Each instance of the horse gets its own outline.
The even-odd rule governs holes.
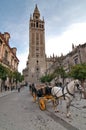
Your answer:
[[[51,91],[51,94],[55,97],[58,102],[57,106],[59,104],[59,100],[60,98],[66,101],[66,108],[67,112],[66,116],[69,117],[71,116],[70,107],[72,101],[75,96],[75,91],[77,87],[77,89],[80,93],[82,90],[82,88],[79,80],[77,79],[75,80],[73,80],[70,82],[65,86],[61,88],[61,87],[54,86]],[[58,109],[57,112],[59,112]],[[56,108],[55,111],[56,113]]]

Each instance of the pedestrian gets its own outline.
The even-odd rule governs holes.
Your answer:
[[[19,81],[17,85],[18,88],[18,92],[20,92],[20,86],[21,88],[20,83]]]

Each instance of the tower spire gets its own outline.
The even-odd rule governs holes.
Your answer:
[[[37,5],[36,3],[33,15],[33,18],[39,19],[40,15],[40,13],[38,9]]]

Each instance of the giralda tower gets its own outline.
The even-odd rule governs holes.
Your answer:
[[[41,78],[42,74],[43,76],[46,70],[46,62],[45,58],[46,60],[45,53],[45,34],[44,19],[40,19],[40,13],[36,4],[33,14],[33,16],[30,16],[29,27],[29,57],[28,62],[29,60],[28,64],[29,62],[28,67],[28,77],[29,82],[34,83],[38,83],[40,80],[40,76]]]

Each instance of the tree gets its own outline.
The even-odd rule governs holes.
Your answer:
[[[23,74],[22,76],[20,72],[16,71],[14,72],[13,73],[13,80],[15,80],[17,84],[17,81],[22,82],[23,79],[24,81],[24,78]]]
[[[86,77],[86,64],[79,64],[74,66],[73,66],[70,73],[70,76],[74,78],[74,79],[78,79],[82,82],[85,81]]]
[[[75,79],[79,79],[81,82],[81,84],[84,90],[84,95],[86,99],[85,87],[84,84],[86,77],[86,64],[78,64],[74,66],[73,66],[70,73],[70,76],[74,78]]]
[[[49,74],[44,76],[43,76],[40,78],[41,82],[45,83],[46,82],[51,82],[51,81],[54,77],[54,75],[53,74]]]
[[[16,81],[17,84],[17,81],[23,82],[21,81],[24,80],[24,76],[22,75],[20,75],[22,74],[17,71],[14,71],[14,72],[9,69],[10,68],[4,67],[4,66],[0,64],[0,77],[4,82],[8,76],[10,80],[12,79]]]
[[[56,70],[55,68],[54,75],[58,77],[59,77],[60,74],[61,79],[62,77],[63,83],[64,85],[64,80],[67,76],[67,75],[65,71],[62,66],[60,68],[59,66]]]
[[[0,78],[5,81],[6,79],[7,74],[7,70],[6,67],[5,67],[0,64]]]

